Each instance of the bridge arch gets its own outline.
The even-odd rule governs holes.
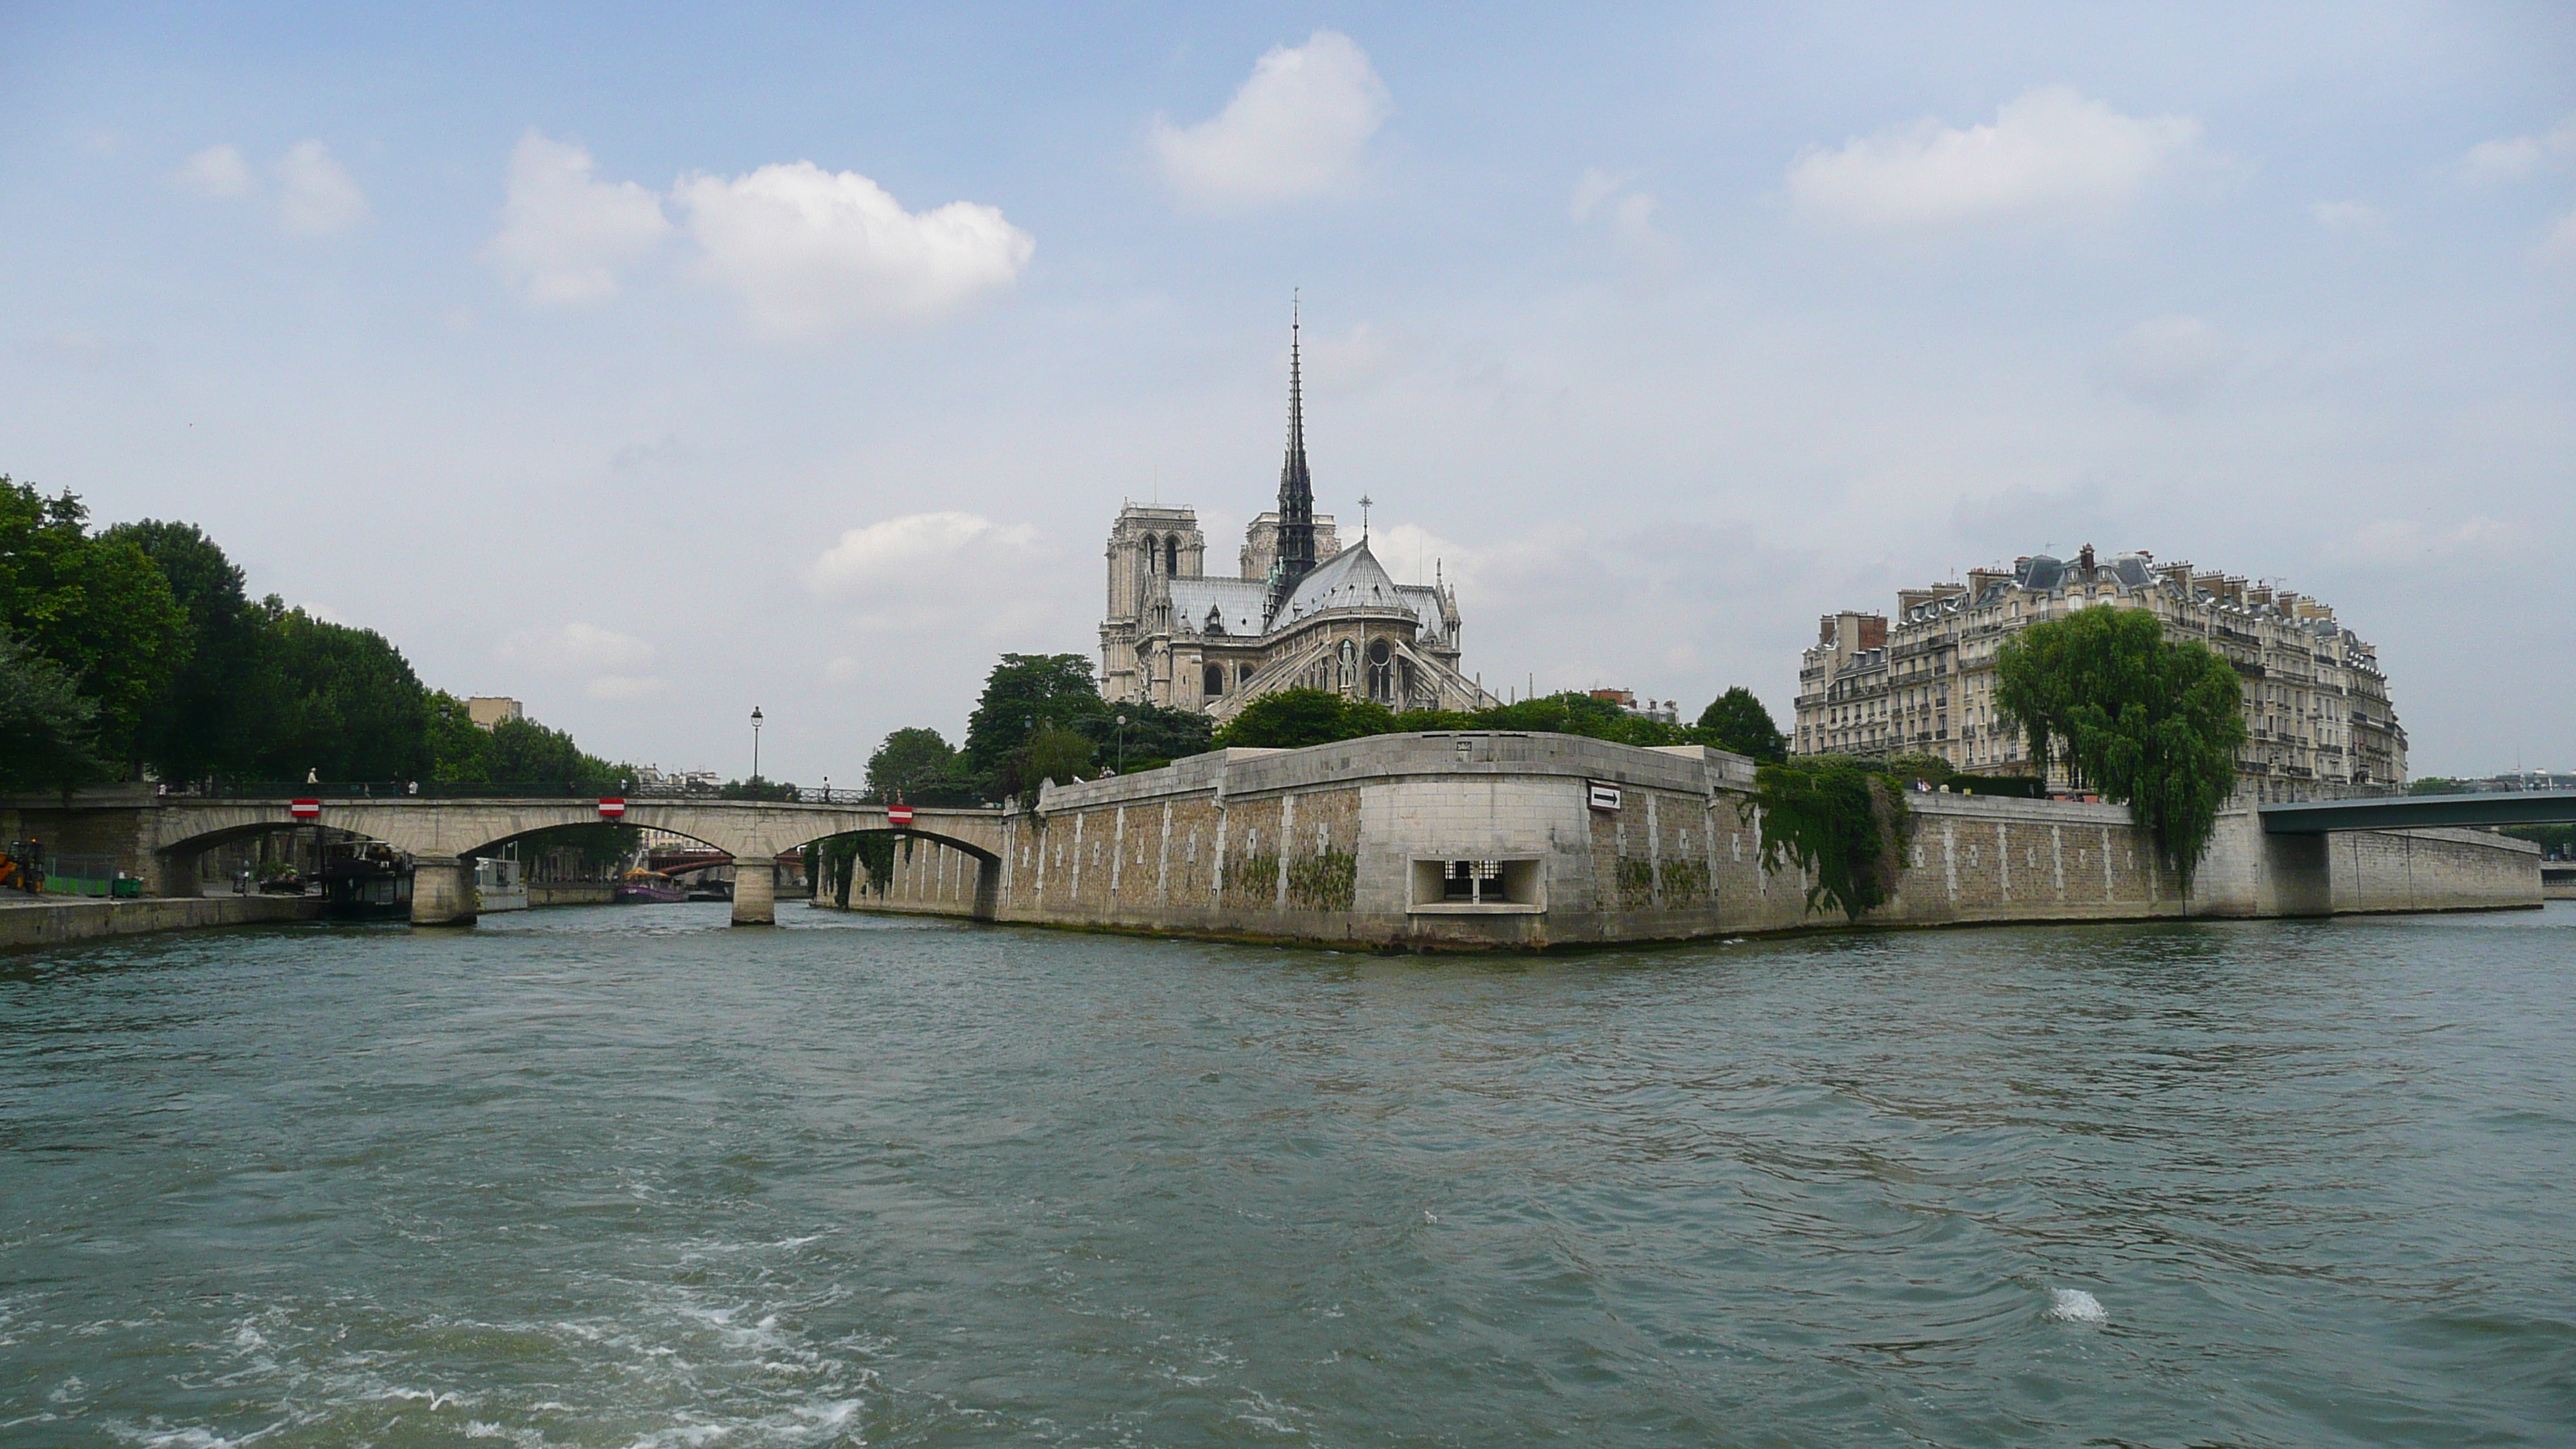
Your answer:
[[[952,852],[973,865],[973,880],[966,881],[962,867],[953,884],[953,899],[977,920],[992,920],[998,907],[1001,873],[1001,856],[996,850],[954,834],[914,827],[875,826],[835,831],[807,839],[788,849],[801,849],[844,838],[878,838],[900,843],[923,841]],[[812,882],[818,894],[824,889],[822,880]]]
[[[191,870],[199,851],[227,837],[316,823],[348,835],[383,841],[411,856],[415,864],[415,924],[467,923],[473,918],[469,860],[542,830],[603,822],[598,800],[585,798],[324,797],[319,822],[294,820],[288,800],[173,798],[156,805],[154,832],[165,875],[184,861]],[[977,914],[985,914],[998,897],[1000,822],[995,811],[927,808],[908,826],[891,826],[885,805],[649,797],[629,800],[618,823],[657,829],[707,845],[742,861],[765,861],[819,839],[850,833],[882,832],[928,839],[972,859],[978,866]],[[768,922],[774,918],[774,879],[768,870],[752,870],[748,889],[737,878],[736,923]]]

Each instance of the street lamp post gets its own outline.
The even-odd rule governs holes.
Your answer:
[[[760,779],[758,758],[760,734],[764,719],[763,711],[756,705],[750,716],[750,722],[754,736],[753,743],[751,783],[753,798],[757,799]]]
[[[1118,762],[1117,767],[1120,774],[1124,774],[1124,760],[1123,731],[1129,721],[1124,714],[1115,715],[1115,721],[1117,728],[1117,750]]]

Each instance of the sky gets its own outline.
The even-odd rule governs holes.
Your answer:
[[[756,705],[769,777],[854,784],[886,731],[927,724],[955,741],[999,652],[1097,652],[1106,532],[1123,500],[1194,505],[1220,568],[1278,484],[1292,292],[1303,300],[1309,450],[1320,509],[1355,522],[1364,493],[1390,569],[1457,585],[1468,668],[1492,686],[1623,687],[1696,710],[1741,683],[1786,721],[1818,616],[2025,553],[2136,549],[2309,592],[2378,648],[2420,775],[2576,764],[2576,8],[2534,5],[1546,6],[147,7],[0,3],[0,473],[85,498],[98,521],[178,517],[204,526],[266,593],[389,636],[435,688],[510,696],[611,759],[746,774]]]

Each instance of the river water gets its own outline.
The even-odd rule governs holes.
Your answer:
[[[1397,959],[844,916],[785,905],[779,931],[728,930],[719,906],[530,911],[454,933],[321,925],[158,937],[0,960],[0,1441],[12,1445],[1158,1445],[2535,1444],[2576,1442],[2576,908],[2465,917],[1848,934],[1537,959]]]

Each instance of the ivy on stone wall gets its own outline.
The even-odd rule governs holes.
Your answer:
[[[1655,878],[1652,863],[1648,860],[1636,858],[1621,858],[1616,867],[1616,881],[1622,909],[1631,910],[1648,909],[1652,903]]]
[[[1289,864],[1288,894],[1291,905],[1310,910],[1349,910],[1355,901],[1356,859],[1353,854],[1327,848],[1320,853],[1293,860]]]
[[[1250,909],[1271,907],[1275,904],[1278,882],[1279,858],[1275,851],[1234,855],[1227,860],[1223,886],[1223,902],[1226,906]]]
[[[1849,756],[1801,756],[1757,770],[1755,791],[1737,807],[1749,823],[1759,811],[1763,869],[1776,870],[1784,861],[1809,874],[1805,905],[1812,914],[1838,908],[1853,920],[1885,903],[1894,894],[1912,824],[1900,782]]]
[[[1662,864],[1662,885],[1667,908],[1696,902],[1709,896],[1711,891],[1708,867],[1705,861],[1697,859],[1667,859]]]

